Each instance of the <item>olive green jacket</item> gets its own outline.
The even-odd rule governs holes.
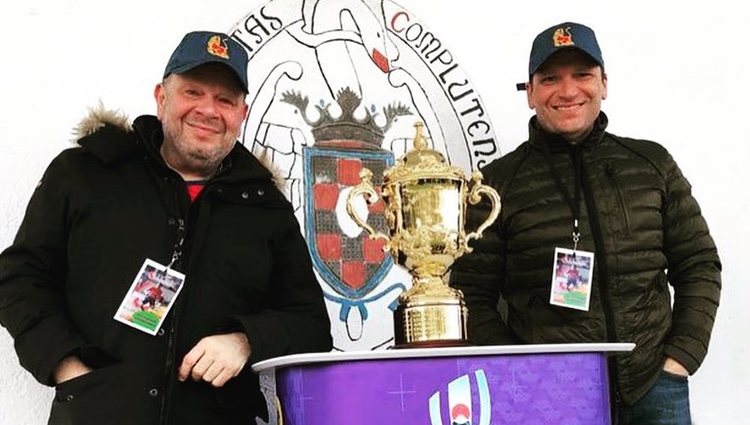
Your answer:
[[[451,273],[452,284],[463,291],[469,311],[469,339],[478,344],[633,342],[636,349],[609,363],[614,400],[630,405],[644,395],[659,376],[665,357],[672,357],[686,367],[691,374],[697,370],[706,354],[720,295],[720,263],[717,250],[689,184],[668,152],[654,142],[619,137],[606,132],[607,116],[601,113],[591,134],[581,143],[574,145],[541,130],[534,116],[530,122],[530,140],[484,169],[485,181],[499,191],[504,205],[499,218],[474,245],[475,251],[458,260]],[[595,253],[589,311],[582,311],[549,304],[555,247],[572,248],[573,215],[576,186],[580,195],[579,227],[581,238],[577,249]],[[473,229],[486,217],[488,206],[483,204],[469,211],[467,229]],[[507,320],[503,320],[497,307],[499,299],[507,302]],[[553,166],[567,197],[553,178]],[[581,183],[575,185],[577,163]],[[668,283],[675,293],[673,306]]]

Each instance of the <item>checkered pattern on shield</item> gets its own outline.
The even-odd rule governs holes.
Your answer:
[[[378,282],[373,282],[387,257],[383,250],[384,240],[371,240],[365,231],[354,237],[350,237],[343,233],[339,227],[336,209],[340,202],[341,193],[345,188],[357,185],[360,181],[359,174],[363,167],[371,170],[376,177],[375,183],[382,184],[382,173],[392,160],[391,152],[366,152],[345,150],[309,148],[306,152],[309,156],[310,173],[308,175],[312,182],[305,182],[311,189],[307,210],[311,217],[307,217],[308,224],[312,225],[314,240],[308,240],[313,256],[321,261],[316,265],[324,267],[326,272],[335,277],[338,285],[347,292],[358,292]],[[388,232],[384,214],[385,205],[381,198],[375,203],[368,205],[368,224],[384,233]]]

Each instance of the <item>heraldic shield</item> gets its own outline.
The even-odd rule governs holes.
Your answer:
[[[394,164],[394,156],[392,152],[381,147],[385,133],[398,116],[412,114],[408,107],[401,105],[390,105],[383,109],[384,126],[378,126],[368,110],[363,119],[355,118],[355,112],[362,99],[347,87],[338,93],[336,100],[341,112],[338,116],[332,116],[327,107],[318,107],[319,118],[315,121],[310,121],[307,116],[308,98],[299,92],[289,91],[283,94],[281,101],[295,106],[310,127],[315,142],[313,146],[303,147],[303,171],[305,207],[305,230],[307,242],[314,266],[321,277],[332,289],[347,299],[361,299],[375,288],[384,278],[393,266],[393,259],[383,249],[384,241],[373,239],[350,219],[346,211],[347,193],[360,182],[359,172],[364,168],[370,169],[375,177],[375,184],[382,184],[383,171]],[[362,204],[362,208],[367,208],[367,223],[379,232],[388,232],[385,216],[385,205],[382,199],[371,205]]]
[[[338,147],[307,147],[303,149],[304,164],[305,214],[305,224],[307,240],[314,266],[325,282],[341,295],[353,299],[361,298],[370,292],[381,282],[392,266],[394,260],[383,250],[384,240],[371,240],[366,232],[360,232],[354,237],[347,235],[342,229],[339,223],[341,208],[345,203],[348,189],[358,184],[360,180],[359,173],[362,168],[369,168],[382,180],[382,172],[394,163],[393,153],[385,150],[369,151],[347,148],[345,142]],[[387,232],[388,228],[384,214],[386,208],[381,198],[378,202],[368,206],[367,223],[382,232]]]

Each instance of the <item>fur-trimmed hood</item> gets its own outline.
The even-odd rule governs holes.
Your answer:
[[[72,131],[74,138],[73,142],[77,144],[81,138],[91,135],[106,125],[110,125],[128,132],[133,132],[132,124],[126,114],[119,110],[107,110],[101,101],[97,106],[88,108],[88,113],[78,124]]]
[[[107,125],[128,133],[133,133],[134,129],[132,123],[127,115],[119,109],[112,110],[106,109],[101,101],[97,106],[88,108],[88,113],[77,125],[72,132],[74,137],[73,143],[80,145],[81,139],[92,135]],[[287,195],[286,190],[286,183],[282,173],[279,169],[269,158],[265,153],[259,156],[254,155],[258,160],[271,174],[273,180],[278,189]]]

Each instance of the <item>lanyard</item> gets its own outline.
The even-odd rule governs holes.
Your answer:
[[[573,251],[576,251],[578,242],[580,241],[580,232],[579,225],[581,192],[581,183],[582,165],[580,147],[578,144],[573,145],[573,150],[571,154],[574,170],[574,192],[572,197],[565,187],[559,174],[555,168],[549,148],[546,143],[542,143],[543,149],[543,155],[546,161],[558,190],[562,193],[570,209],[573,216],[573,227],[572,231]]]
[[[181,218],[177,220],[179,225],[177,233],[177,240],[174,246],[172,257],[169,263],[166,268],[167,270],[171,269],[178,260],[182,254],[182,251],[185,238],[185,220]]]

